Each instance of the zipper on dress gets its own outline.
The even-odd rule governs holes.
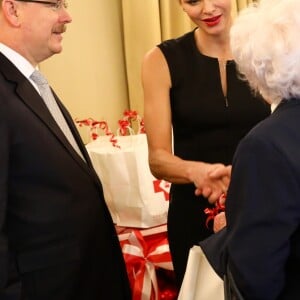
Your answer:
[[[224,92],[223,87],[222,87],[225,105],[225,108],[228,108],[229,106],[227,95],[227,60],[223,61],[219,59],[218,61],[219,61],[220,70],[221,86],[222,86],[222,74],[222,72],[225,78],[224,81],[225,79],[226,89],[226,93]]]
[[[224,98],[225,103],[225,107],[228,108],[229,106],[228,100],[226,95]]]

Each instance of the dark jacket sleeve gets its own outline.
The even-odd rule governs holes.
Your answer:
[[[286,277],[286,267],[290,254],[292,237],[295,233],[299,225],[300,211],[298,195],[300,194],[295,161],[291,160],[285,151],[290,147],[287,143],[282,148],[263,136],[249,135],[240,145],[234,159],[232,176],[227,198],[226,208],[227,220],[226,261],[238,288],[246,299],[257,300],[266,300],[277,299],[284,288]]]
[[[1,139],[0,148],[0,292],[6,284],[7,280],[8,268],[8,247],[7,238],[5,233],[7,206],[7,200],[8,178],[9,151],[8,140],[9,136],[8,132],[7,123],[4,118],[5,118],[4,114],[0,112],[0,135]]]

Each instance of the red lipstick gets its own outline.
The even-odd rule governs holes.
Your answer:
[[[207,26],[211,27],[216,25],[219,24],[221,17],[221,15],[220,15],[213,17],[204,19],[202,20]]]

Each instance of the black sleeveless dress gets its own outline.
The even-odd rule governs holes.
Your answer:
[[[174,154],[183,159],[215,163],[231,164],[234,152],[240,139],[256,124],[270,114],[270,106],[259,97],[255,97],[251,92],[246,81],[239,80],[234,61],[228,61],[226,66],[227,78],[227,96],[225,97],[222,90],[218,59],[201,54],[197,48],[194,36],[194,30],[176,39],[168,40],[158,45],[168,63],[172,84],[170,92],[174,141]],[[203,210],[210,205],[205,198],[194,196],[195,188],[193,184],[171,184],[171,197],[168,216],[168,236],[176,277],[180,286],[184,275],[189,249],[199,241],[204,239],[214,232],[205,226],[206,216]]]

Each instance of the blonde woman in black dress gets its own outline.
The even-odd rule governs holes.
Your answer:
[[[231,24],[231,0],[203,0],[199,1],[181,0],[180,4],[185,12],[196,25],[195,30],[175,39],[165,41],[148,52],[144,59],[142,69],[142,79],[144,91],[145,124],[149,147],[149,162],[152,173],[158,178],[162,178],[172,183],[170,204],[168,218],[168,236],[177,282],[180,287],[184,275],[189,249],[196,243],[212,234],[213,230],[205,226],[206,216],[203,210],[217,199],[221,193],[226,191],[229,183],[232,158],[237,145],[242,137],[256,124],[269,115],[270,111],[269,105],[253,95],[246,82],[240,80],[237,74],[235,63],[232,59],[229,43],[229,32]],[[208,175],[216,170],[227,176],[213,178]]]

